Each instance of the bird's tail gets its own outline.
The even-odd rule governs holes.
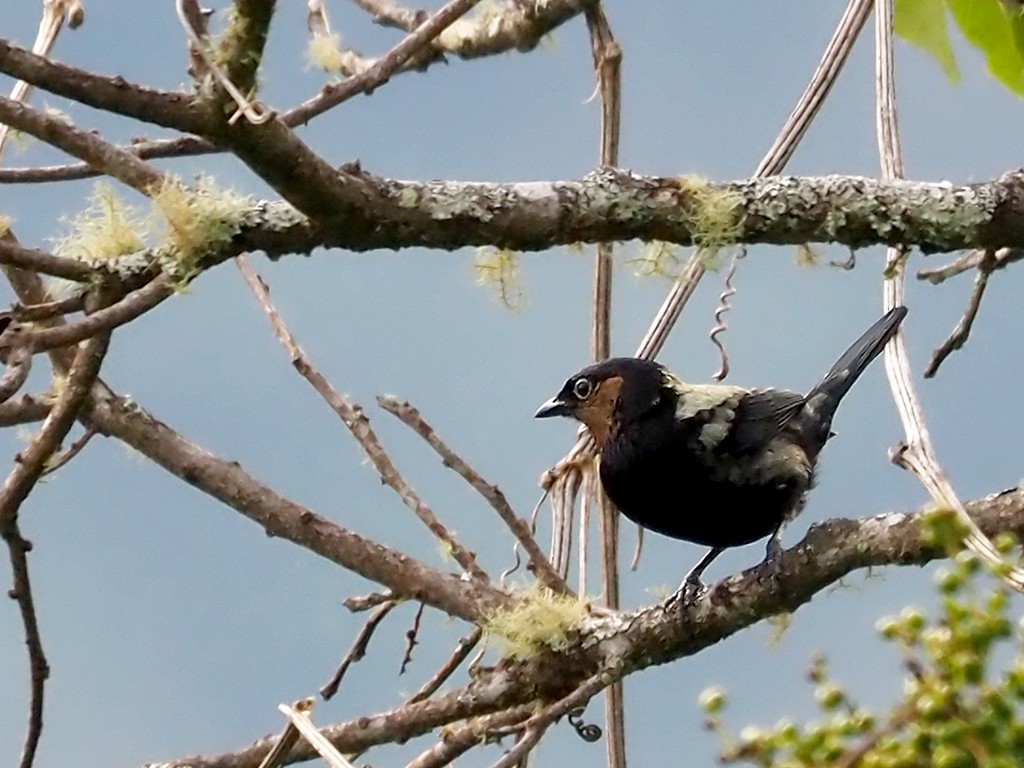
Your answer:
[[[827,432],[839,403],[867,367],[882,351],[885,345],[895,333],[907,313],[907,307],[900,306],[891,310],[871,326],[838,360],[814,389],[807,396],[805,409],[813,413],[814,420]]]

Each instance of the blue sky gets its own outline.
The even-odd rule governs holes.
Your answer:
[[[40,767],[106,768],[236,748],[282,725],[276,704],[309,695],[326,680],[362,623],[340,604],[370,585],[286,542],[269,539],[253,524],[171,477],[111,439],[95,439],[84,454],[37,490],[22,509],[22,532],[35,543],[31,564],[51,675]],[[568,449],[575,432],[568,422],[534,422],[532,413],[589,355],[590,258],[560,248],[522,258],[524,308],[510,313],[475,281],[472,252],[316,252],[310,258],[254,259],[296,336],[336,386],[368,409],[381,438],[411,482],[495,574],[509,564],[511,544],[492,512],[412,434],[372,404],[378,392],[406,397],[526,515],[537,499],[537,476]],[[187,437],[241,464],[278,490],[355,530],[442,565],[439,548],[366,463],[342,425],[292,369],[236,269],[227,263],[116,335],[103,376]],[[748,177],[798,98],[842,12],[841,3],[611,3],[607,13],[624,52],[622,164],[641,173]],[[516,180],[577,178],[593,168],[598,155],[599,115],[585,25],[576,19],[531,55],[509,54],[405,76],[318,119],[301,135],[334,163],[358,160],[375,174],[410,179]],[[933,605],[929,569],[902,568],[855,576],[800,610],[779,644],[764,623],[697,656],[630,677],[626,685],[631,765],[713,765],[715,739],[700,729],[698,692],[713,682],[731,690],[730,721],[738,725],[813,713],[811,689],[800,682],[811,654],[822,649],[860,702],[882,705],[901,689],[897,657],[874,639],[874,621],[908,603]],[[795,249],[758,247],[740,270],[728,338],[734,383],[807,389],[881,309],[881,250],[863,251],[853,272],[797,266]],[[1014,267],[993,277],[970,344],[921,389],[940,457],[966,499],[1019,482],[1024,415],[1015,398],[1023,373],[1018,310],[1023,270]],[[963,81],[954,87],[922,53],[899,44],[897,74],[907,176],[918,179],[985,180],[1019,166],[1023,105],[986,75],[981,56],[958,44]],[[841,409],[808,507],[786,535],[792,545],[815,520],[916,508],[927,500],[917,482],[885,460],[901,433],[879,364],[859,383]],[[185,43],[170,3],[90,2],[85,26],[61,37],[55,55],[69,63],[167,89],[185,83]],[[878,174],[873,107],[872,37],[869,29],[788,170],[794,174]],[[321,724],[393,706],[434,672],[463,628],[428,610],[415,662],[403,678],[397,675],[412,607],[396,610],[336,699],[316,709]],[[316,92],[323,77],[305,66],[305,5],[281,3],[262,78],[264,100],[283,109]],[[83,203],[93,182],[0,188],[0,205],[24,243],[46,247]],[[0,762],[11,764],[20,750],[26,711],[27,665],[16,606],[0,603]],[[969,277],[939,287],[911,284],[907,332],[918,371],[960,316],[970,290]],[[722,277],[706,279],[660,358],[687,379],[707,379],[718,364],[707,336]],[[640,246],[619,248],[612,349],[630,354],[664,296],[667,282],[635,276],[625,262]],[[676,583],[702,552],[698,547],[648,536],[642,568],[624,576],[623,604],[632,608],[654,600],[649,590]],[[345,41],[367,53],[378,53],[399,39],[344,1],[327,4]],[[269,194],[241,165],[221,156],[160,163],[187,179],[203,172],[256,197]],[[125,142],[145,129],[38,93],[33,102],[66,110],[78,124]],[[538,764],[603,759],[603,746],[585,744],[563,725],[539,749]],[[5,10],[0,35],[31,45],[41,4],[18,1]],[[712,580],[761,560],[760,544],[727,553],[706,574]],[[57,161],[55,152],[34,146],[6,154],[8,166]],[[428,742],[371,751],[373,765],[395,765]],[[23,439],[12,430],[0,437],[0,456],[13,456]],[[489,764],[499,755],[493,748],[459,764]],[[624,526],[624,550],[632,551],[634,530]],[[587,718],[602,721],[597,700]]]

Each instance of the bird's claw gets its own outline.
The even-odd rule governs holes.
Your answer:
[[[684,606],[689,606],[694,604],[700,600],[708,591],[708,587],[698,578],[688,578],[681,583],[679,587],[669,600],[669,603],[678,603]]]
[[[761,566],[761,580],[769,582],[771,588],[776,589],[780,586],[781,578],[783,548],[781,543],[778,539],[773,537],[768,542],[766,546],[766,554]]]

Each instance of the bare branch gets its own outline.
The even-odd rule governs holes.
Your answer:
[[[323,699],[329,700],[336,694],[347,671],[351,665],[360,661],[364,658],[370,641],[378,626],[393,608],[399,605],[397,601],[392,600],[379,605],[368,618],[341,663],[332,677],[320,690],[320,694]]]
[[[343,602],[346,608],[353,612],[362,612],[394,600],[396,596],[390,589],[382,592],[375,592],[364,596],[347,598]]]
[[[10,594],[18,603],[24,626],[30,662],[30,708],[28,729],[21,757],[21,768],[31,768],[42,731],[45,682],[49,675],[49,666],[43,649],[29,575],[27,557],[32,545],[19,533],[18,514],[21,506],[44,472],[48,461],[70,429],[80,409],[86,404],[91,386],[96,379],[109,342],[109,334],[103,334],[78,349],[67,383],[59,399],[47,416],[39,432],[27,448],[20,452],[17,461],[0,490],[0,534],[7,544],[10,556],[14,584]]]
[[[51,405],[40,398],[25,394],[16,400],[9,400],[0,404],[0,427],[10,427],[44,420],[51,410]]]
[[[992,272],[1001,269],[1024,258],[1024,249],[999,248],[989,257],[989,251],[983,250],[974,250],[959,257],[949,264],[937,267],[932,267],[919,270],[916,276],[918,280],[926,280],[935,285],[939,284],[950,278],[980,266],[983,261],[990,261]]]
[[[319,95],[290,111],[287,117],[292,125],[303,124],[326,111],[361,93],[370,93],[377,87],[386,82],[417,54],[427,48],[438,35],[476,5],[481,0],[452,0],[426,20],[390,51],[363,72],[348,78],[344,82],[325,86]]]
[[[512,768],[521,762],[537,744],[548,727],[557,719],[583,706],[594,696],[614,681],[617,677],[602,671],[595,674],[578,686],[575,690],[531,717],[522,724],[522,736],[513,748],[506,753],[501,759],[493,764],[492,768]]]
[[[912,514],[889,514],[854,520],[834,519],[812,526],[805,539],[782,555],[777,578],[766,578],[764,568],[756,567],[717,582],[696,605],[663,604],[626,614],[594,615],[583,620],[575,643],[562,652],[546,651],[532,659],[479,670],[467,686],[418,702],[322,729],[340,752],[359,752],[377,744],[408,739],[457,720],[500,712],[522,704],[557,701],[603,670],[609,670],[605,685],[635,671],[693,655],[768,616],[794,611],[854,570],[890,565],[920,565],[949,553],[924,537],[922,522],[929,511]],[[1024,534],[1024,489],[1014,489],[986,496],[968,505],[969,512],[989,536],[1005,530]],[[231,753],[188,757],[168,763],[168,768],[255,768],[273,742],[265,739]],[[287,762],[311,759],[313,751],[297,747]]]
[[[39,183],[84,179],[98,176],[102,173],[86,162],[60,165],[17,168],[0,168],[0,184]],[[211,141],[194,136],[183,136],[170,139],[144,141],[130,146],[117,146],[123,151],[130,153],[143,160],[148,159],[174,157],[184,157],[221,152]]]
[[[94,108],[189,133],[203,133],[206,121],[206,112],[194,103],[191,94],[161,91],[126,82],[121,76],[105,77],[53,61],[49,58],[35,54],[0,37],[0,71],[51,93],[68,98]]]
[[[884,361],[893,396],[907,439],[891,456],[895,464],[914,473],[940,507],[953,510],[966,532],[964,544],[1003,574],[1004,579],[1016,590],[1024,593],[1024,568],[1008,563],[968,513],[937,458],[927,425],[922,404],[914,384],[905,341],[905,332],[901,327],[884,349]],[[883,176],[888,180],[901,179],[904,173],[896,106],[893,53],[893,0],[880,0],[876,5],[876,123],[878,144]],[[890,247],[887,252],[886,278],[883,284],[883,298],[886,310],[905,304],[906,268],[906,248]]]
[[[25,269],[78,282],[88,282],[96,276],[96,271],[82,262],[72,259],[59,257],[47,252],[22,246],[14,240],[0,239],[0,263],[21,269]]]
[[[381,408],[394,415],[418,434],[439,454],[445,466],[453,470],[487,501],[523,547],[530,559],[532,568],[540,581],[550,588],[562,594],[571,594],[571,591],[554,569],[533,536],[528,526],[514,511],[505,496],[497,486],[489,483],[445,443],[425,420],[417,409],[406,401],[401,401],[391,396],[378,396],[377,401]]]
[[[54,461],[48,464],[43,473],[43,477],[53,473],[65,466],[83,451],[90,441],[97,433],[93,427],[87,427],[80,438],[73,442],[71,446]]]
[[[31,369],[32,355],[30,346],[26,343],[24,327],[18,322],[13,320],[8,316],[0,316],[0,323],[2,327],[0,334],[0,358],[6,366],[5,370],[0,380],[0,403],[5,403],[19,391],[26,381]]]
[[[0,96],[0,121],[29,134],[87,162],[94,167],[143,193],[160,185],[165,178],[162,174],[133,155],[122,150],[93,134],[74,127],[62,120],[52,117],[41,111]]]
[[[942,344],[934,352],[932,358],[924,373],[925,379],[934,377],[944,360],[953,352],[963,347],[968,339],[980,306],[991,273],[995,267],[995,254],[988,250],[987,257],[982,260],[978,267],[973,289],[967,306],[962,317],[952,332]]]
[[[425,605],[420,603],[415,614],[412,626],[406,633],[406,647],[401,664],[399,674],[404,674],[412,661],[413,651],[415,647],[419,644],[418,639]]]
[[[175,281],[170,275],[163,274],[145,286],[130,293],[116,303],[75,322],[29,332],[25,335],[33,351],[39,352],[57,348],[70,346],[99,333],[106,332],[133,320],[156,306],[175,293]]]
[[[452,675],[469,655],[479,642],[483,632],[476,626],[471,633],[465,637],[461,638],[456,649],[451,656],[432,678],[425,683],[406,703],[409,704],[424,700],[434,694]]]
[[[531,51],[544,36],[582,11],[586,3],[581,0],[535,0],[531,3],[517,2],[508,4],[499,17],[460,21],[460,33],[451,46],[445,47],[446,40],[433,39],[432,44],[462,58],[488,56],[515,50],[522,52]],[[134,153],[141,159],[190,156],[224,152],[213,143],[197,136],[184,136],[171,139],[148,141],[120,149]],[[0,169],[0,183],[35,183],[88,178],[98,174],[90,165],[80,164],[31,168]],[[286,126],[295,127],[307,119],[308,102],[282,115],[281,120]],[[408,25],[400,25],[408,32],[413,32],[428,17],[424,11],[405,11],[401,18],[410,20]],[[399,71],[426,65],[438,59],[414,55]],[[198,125],[192,132],[202,132]],[[314,99],[324,98],[322,94]]]
[[[432,510],[406,481],[381,445],[362,410],[338,392],[313,364],[284,323],[276,308],[271,302],[267,285],[251,268],[242,256],[236,261],[271,325],[276,336],[289,354],[293,365],[335,412],[358,442],[379,473],[383,482],[395,491],[406,505],[449,552],[466,573],[479,580],[489,582],[486,572],[479,566],[473,553],[466,549],[440,521]]]
[[[472,621],[512,602],[508,595],[477,579],[467,581],[454,574],[431,567],[405,554],[363,537],[282,496],[247,473],[238,463],[215,456],[189,441],[141,408],[138,404],[112,394],[93,397],[93,409],[85,418],[85,424],[95,426],[100,433],[118,438],[176,476],[224,503],[263,527],[269,535],[285,538],[357,574],[390,588],[398,596],[423,601],[453,616]]]
[[[471,749],[494,738],[495,731],[520,723],[534,713],[534,707],[530,705],[520,705],[498,713],[475,718],[466,724],[449,730],[431,747],[408,764],[405,768],[443,768]]]
[[[581,13],[588,4],[587,0],[511,0],[477,18],[460,22],[458,34],[438,40],[435,45],[445,52],[467,59],[512,51],[527,52],[536,47],[545,36],[570,19]],[[374,22],[412,32],[422,23],[425,16],[424,11],[414,11],[393,0],[353,0],[356,4],[374,15]]]

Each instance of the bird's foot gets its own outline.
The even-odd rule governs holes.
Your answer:
[[[695,604],[708,592],[708,588],[700,578],[696,576],[690,576],[684,580],[676,591],[669,599],[669,604],[678,603],[685,607]]]
[[[767,582],[772,589],[777,589],[780,585],[781,579],[783,548],[780,539],[773,537],[768,540],[766,547],[766,554],[764,559],[761,564],[761,580]]]

